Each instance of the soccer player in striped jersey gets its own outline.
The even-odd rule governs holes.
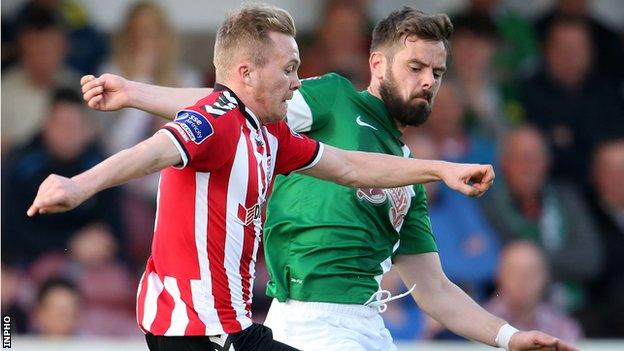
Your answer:
[[[267,267],[270,275],[267,294],[275,298],[265,323],[273,329],[275,338],[300,348],[326,350],[391,350],[396,348],[378,312],[392,298],[380,293],[379,283],[383,274],[394,264],[421,308],[457,334],[491,345],[513,350],[555,349],[575,350],[564,342],[537,331],[519,331],[481,308],[445,276],[442,270],[428,216],[425,192],[421,185],[386,189],[375,187],[349,188],[298,175],[278,178],[268,207],[265,239]],[[331,145],[353,150],[380,152],[405,157],[410,153],[399,138],[406,125],[420,125],[427,119],[446,67],[448,39],[453,29],[447,15],[431,15],[408,7],[394,12],[378,23],[374,31],[370,57],[371,83],[366,91],[356,91],[349,81],[335,74],[305,80],[288,105],[287,120],[291,128]],[[87,76],[82,80],[84,96],[90,107],[104,111],[127,107],[139,108],[166,117],[186,102],[206,93],[207,89],[178,89],[145,85],[107,74],[99,77]],[[442,178],[450,187],[469,196],[475,192],[449,178]],[[448,163],[439,163],[441,168],[459,166]]]
[[[218,83],[213,90],[175,114],[175,118],[152,137],[129,149],[121,151],[89,170],[72,178],[51,175],[42,183],[29,211],[28,216],[66,211],[76,207],[97,192],[162,169],[157,200],[157,215],[151,253],[138,289],[137,318],[151,350],[287,350],[292,348],[273,339],[270,329],[253,323],[251,317],[252,288],[257,250],[261,240],[264,210],[275,176],[297,172],[352,187],[390,188],[442,179],[475,195],[485,192],[495,177],[491,167],[480,165],[449,165],[380,154],[342,150],[325,145],[291,130],[284,120],[288,102],[300,85],[297,73],[299,58],[292,18],[285,10],[259,5],[250,5],[230,15],[218,32],[215,47],[215,63]]]

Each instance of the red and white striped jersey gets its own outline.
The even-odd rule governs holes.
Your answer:
[[[161,173],[157,202],[157,210],[152,251],[138,289],[137,306],[137,319],[142,330],[157,335],[178,336],[230,334],[251,326],[251,306],[256,256],[262,233],[264,206],[271,188],[274,174],[285,174],[313,166],[321,158],[323,144],[291,131],[284,121],[263,126],[249,109],[226,87],[217,84],[215,91],[192,106],[179,112],[175,120],[167,124],[159,131],[168,135],[179,150],[183,160],[181,166],[164,169]]]

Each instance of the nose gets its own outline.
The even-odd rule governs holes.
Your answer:
[[[432,69],[428,67],[428,68],[422,71],[423,73],[421,80],[422,89],[424,90],[428,90],[432,89],[432,88],[435,83],[435,79],[434,74]]]
[[[296,73],[292,75],[290,89],[293,91],[298,90],[301,86],[301,82],[299,78],[297,73]]]

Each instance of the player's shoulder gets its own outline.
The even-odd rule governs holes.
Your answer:
[[[353,84],[346,78],[337,73],[332,72],[323,75],[312,77],[306,78],[302,80],[302,86],[305,87],[309,86],[312,87],[321,87],[327,89],[332,89],[336,90],[341,89],[350,89],[355,90]]]
[[[230,115],[233,113],[239,113],[242,105],[234,93],[226,89],[224,90],[213,90],[210,94],[199,100],[190,109],[198,110],[211,118],[219,118],[226,115]]]
[[[235,127],[243,122],[242,113],[240,109],[241,104],[230,91],[223,90],[221,91],[214,91],[205,97],[200,99],[193,105],[178,111],[174,119],[171,124],[174,127],[183,131],[182,135],[198,144],[216,134],[233,134],[240,129]]]
[[[288,124],[285,120],[280,120],[282,121],[266,124],[267,131],[278,138],[278,139],[285,136],[288,136],[287,132],[288,133],[297,138],[304,138],[300,134],[294,131]]]

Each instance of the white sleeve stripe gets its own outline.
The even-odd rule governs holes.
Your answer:
[[[163,133],[167,136],[168,136],[178,150],[182,159],[182,165],[180,166],[172,166],[177,169],[181,169],[185,168],[188,163],[188,159],[186,153],[184,149],[177,139],[170,130],[162,129],[157,132],[158,133]]]
[[[311,130],[313,120],[312,111],[299,90],[294,92],[292,99],[288,101],[287,122],[291,129],[297,132],[306,132]]]
[[[318,150],[316,155],[312,161],[308,164],[301,168],[295,170],[292,172],[296,172],[308,169],[314,167],[320,160],[323,154],[324,150],[324,144],[318,141],[319,145]]]

